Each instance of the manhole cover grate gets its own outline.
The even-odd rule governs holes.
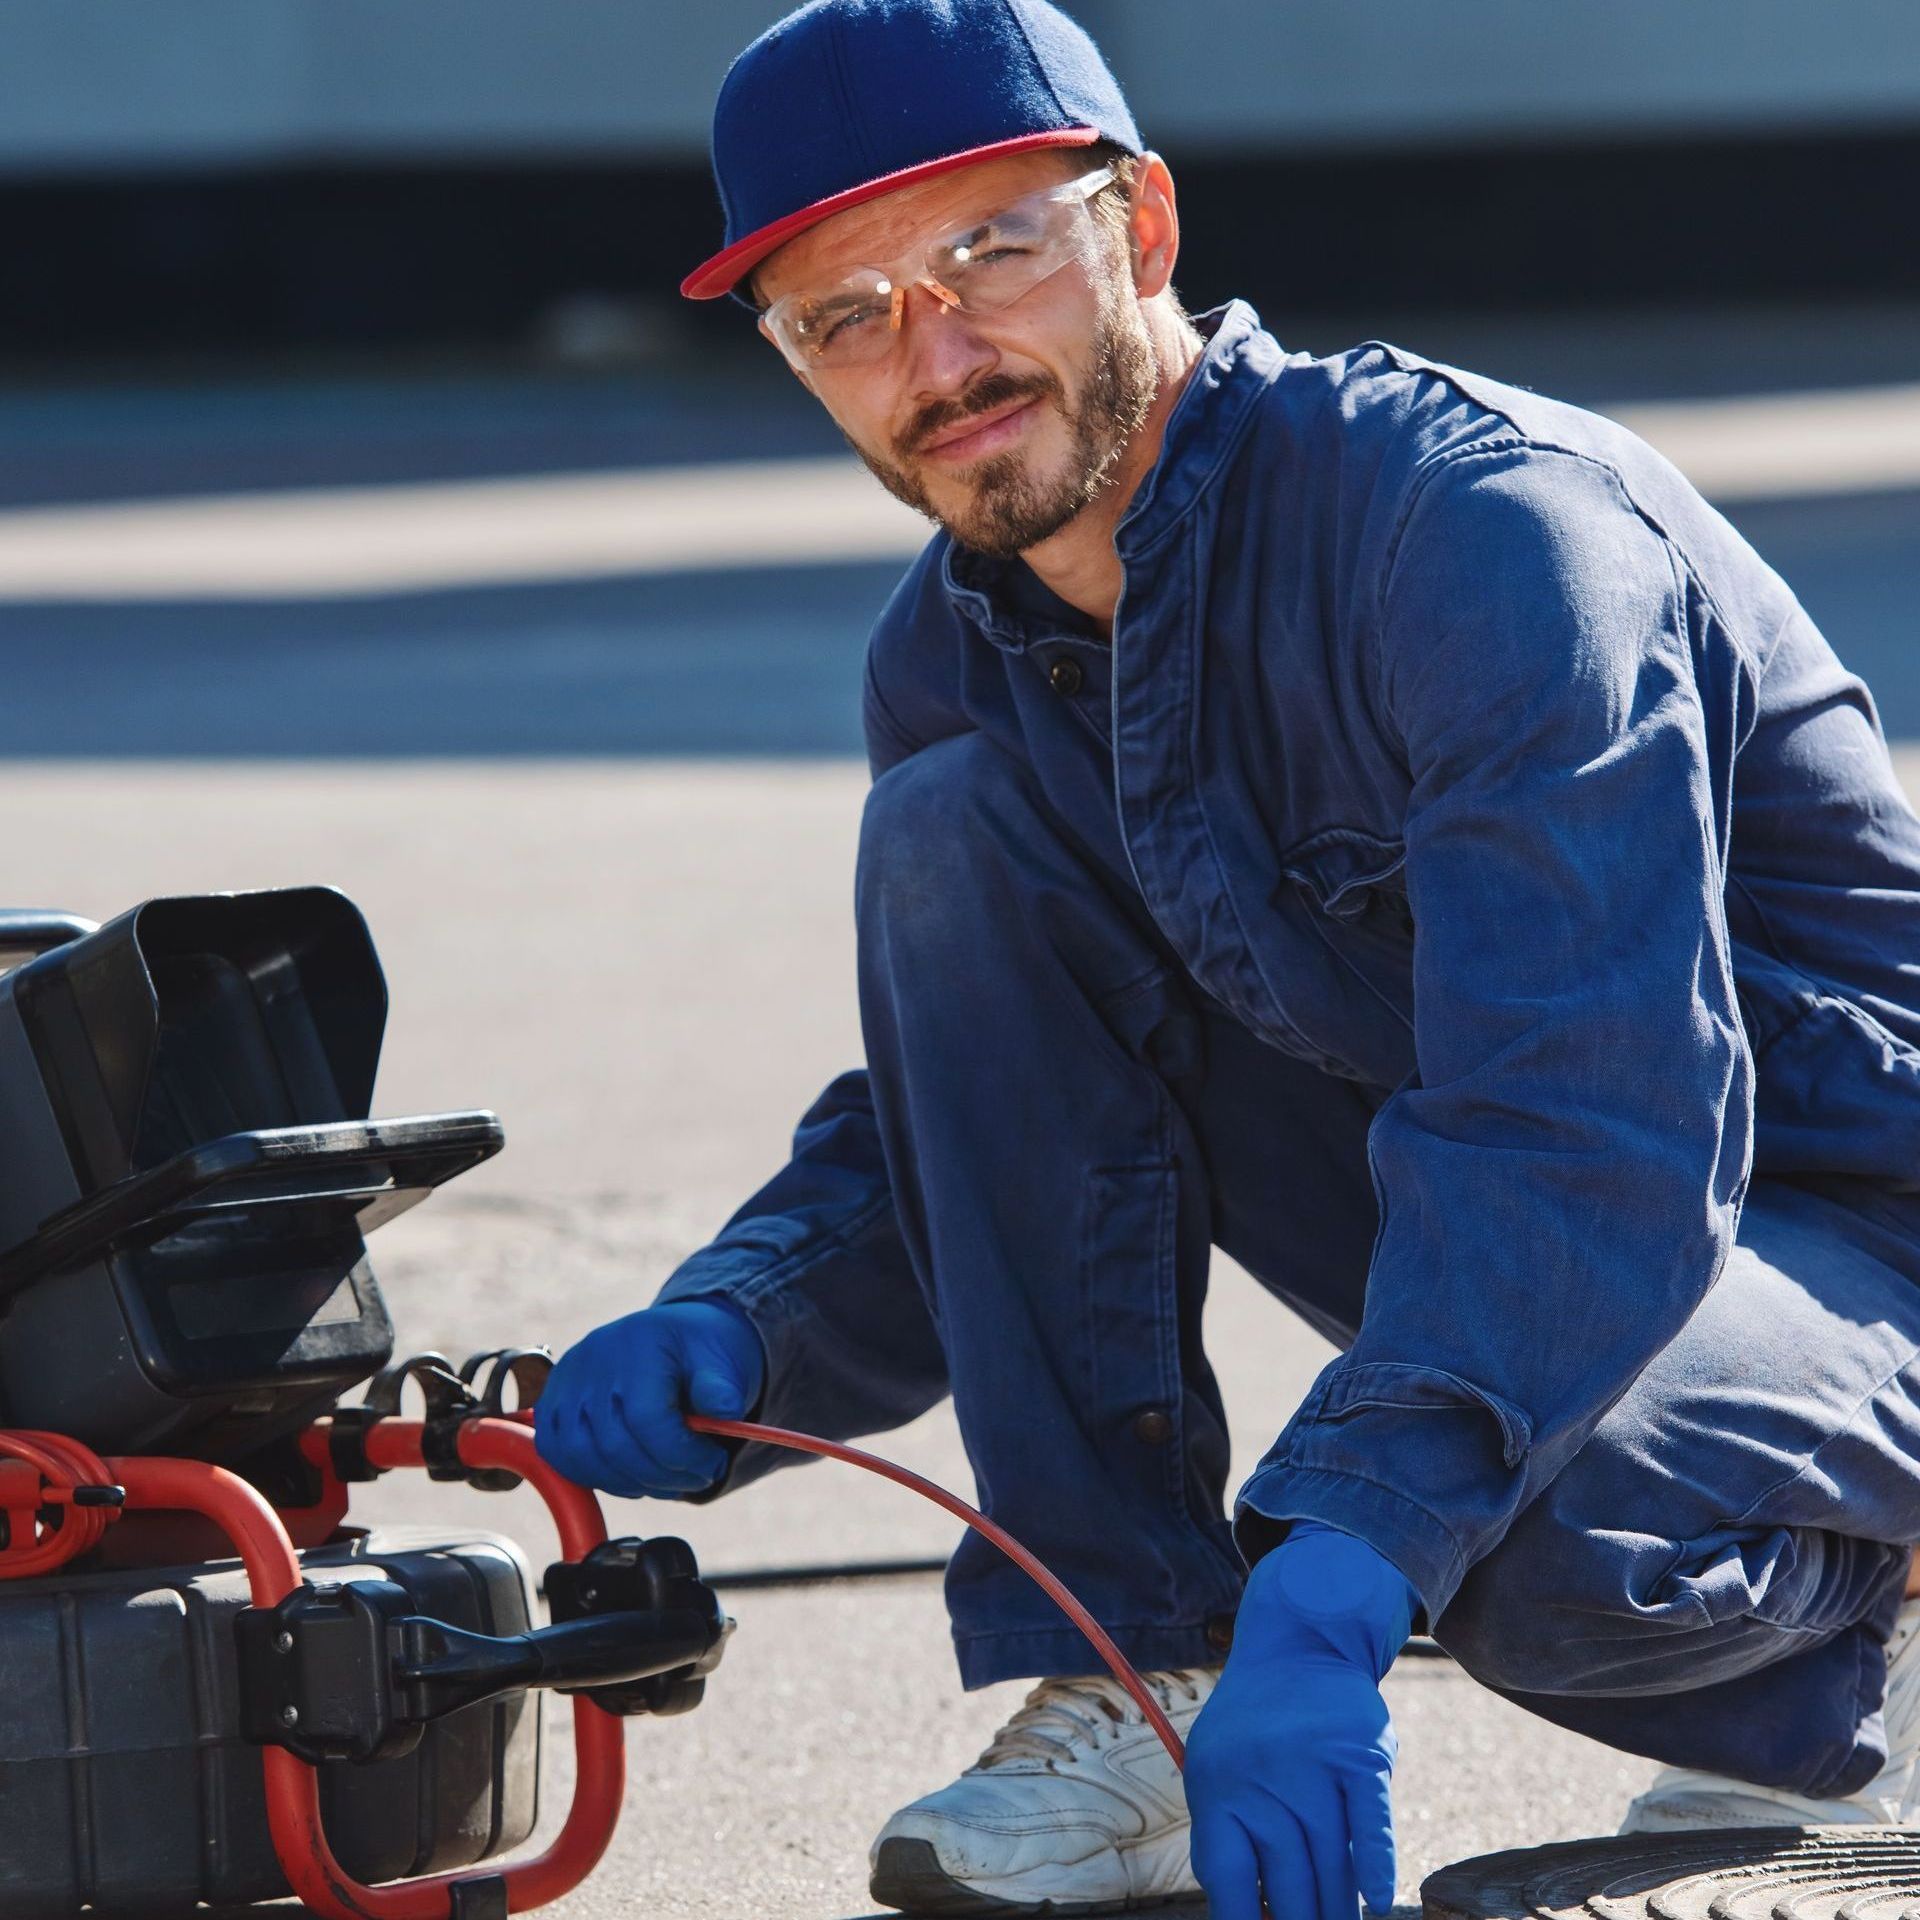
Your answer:
[[[1920,1831],[1868,1827],[1814,1828],[1768,1827],[1598,1838],[1488,1855],[1449,1866],[1430,1876],[1421,1889],[1424,1920],[1553,1920],[1560,1915],[1584,1920],[1920,1920]]]

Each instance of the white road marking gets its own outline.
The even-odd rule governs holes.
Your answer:
[[[307,489],[0,512],[0,601],[324,598],[735,567],[904,559],[924,546],[932,527],[885,493],[850,457],[687,466],[426,484]]]
[[[850,457],[832,457],[435,483],[308,489],[0,511],[0,602],[317,599],[717,569],[909,559],[927,540],[929,524],[885,494]],[[1669,455],[1709,497],[1722,504],[1920,486],[1920,384],[1619,406],[1607,411]]]
[[[1865,388],[1622,406],[1605,410],[1669,457],[1705,495],[1719,504],[1920,487],[1920,383]]]

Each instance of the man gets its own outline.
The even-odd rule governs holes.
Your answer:
[[[1378,1683],[1412,1626],[1425,1625],[1476,1679],[1561,1724],[1669,1764],[1629,1823],[1901,1819],[1920,1741],[1912,1571],[1920,1521],[1920,825],[1899,792],[1871,704],[1778,578],[1663,460],[1596,416],[1374,343],[1322,361],[1284,351],[1240,303],[1192,320],[1174,298],[1175,192],[1090,40],[1043,0],[813,0],[747,49],[721,88],[713,146],[728,242],[684,290],[736,293],[882,483],[940,523],[874,630],[864,700],[873,774],[857,877],[864,1071],[837,1080],[801,1123],[791,1163],[641,1311],[566,1355],[538,1412],[546,1457],[610,1491],[708,1498],[781,1462],[689,1433],[683,1405],[848,1437],[901,1424],[951,1391],[984,1506],[1062,1571],[1192,1734],[1185,1793],[1127,1702],[1040,1593],[968,1537],[945,1588],[964,1685],[1040,1677],[973,1769],[889,1820],[874,1846],[875,1898],[943,1913],[1111,1909],[1205,1887],[1218,1920],[1344,1916],[1392,1903],[1391,1732]],[[1198,1334],[1211,1244],[1342,1346],[1224,1517],[1224,1413]]]

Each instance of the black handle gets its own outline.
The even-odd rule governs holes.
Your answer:
[[[538,1686],[566,1691],[638,1681],[692,1664],[707,1654],[716,1639],[714,1617],[692,1609],[601,1614],[496,1639],[423,1616],[409,1616],[396,1623],[398,1644],[394,1665],[395,1688],[405,1718],[427,1721],[512,1690]]]
[[[429,1721],[502,1695],[536,1687],[585,1692],[609,1712],[681,1712],[698,1700],[706,1676],[718,1663],[734,1624],[694,1573],[676,1581],[675,1605],[613,1609],[498,1638],[414,1613],[409,1592],[384,1578],[301,1584],[272,1608],[243,1608],[235,1618],[241,1731],[248,1741],[285,1747],[305,1759],[362,1762],[409,1752]],[[634,1564],[664,1570],[665,1558],[650,1554],[651,1542],[614,1542]],[[684,1543],[668,1540],[661,1547],[690,1562]]]
[[[355,1214],[368,1232],[446,1181],[491,1156],[505,1143],[501,1123],[492,1112],[474,1111],[379,1121],[352,1121],[233,1134],[190,1149],[157,1168],[128,1177],[47,1219],[31,1238],[0,1255],[0,1298],[48,1274],[83,1266],[111,1251],[148,1244],[212,1214],[296,1203],[331,1207]]]
[[[0,968],[9,967],[97,931],[98,923],[78,915],[50,909],[0,909]]]

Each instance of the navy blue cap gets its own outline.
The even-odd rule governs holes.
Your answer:
[[[797,233],[843,209],[941,172],[1004,154],[1109,141],[1138,154],[1143,145],[1121,90],[1088,34],[1048,0],[811,0],[760,35],[732,64],[720,88],[713,121],[712,160],[726,221],[724,247],[683,280],[681,292],[698,300],[726,295],[760,261]]]

